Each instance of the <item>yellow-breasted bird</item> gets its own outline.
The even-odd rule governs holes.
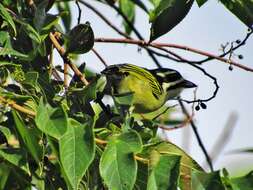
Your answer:
[[[167,100],[177,97],[183,89],[196,87],[195,84],[183,78],[180,73],[175,70],[164,68],[160,68],[151,70],[134,65],[130,64],[119,64],[115,65],[111,65],[104,69],[101,73],[106,76],[107,82],[105,89],[105,94],[111,94],[109,95],[119,94],[123,94],[133,92],[133,104],[135,113],[146,113],[154,111],[158,109],[164,105]]]

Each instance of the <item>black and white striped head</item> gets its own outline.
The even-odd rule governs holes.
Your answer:
[[[168,97],[166,98],[170,99],[179,96],[180,93],[183,89],[188,88],[192,88],[197,87],[197,85],[183,78],[181,74],[178,71],[170,69],[164,68],[160,68],[158,69],[150,70],[150,71],[155,77],[156,78],[163,89],[163,91],[168,93]]]

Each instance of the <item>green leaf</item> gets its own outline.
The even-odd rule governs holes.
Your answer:
[[[0,149],[0,158],[1,158],[6,161],[7,161],[12,164],[23,170],[28,174],[30,174],[29,167],[28,169],[28,164],[26,162],[24,158],[25,158],[25,157],[21,149],[14,148],[12,149]]]
[[[196,0],[197,3],[199,7],[200,7],[206,3],[208,1],[206,0]]]
[[[185,178],[185,176],[191,176],[191,174],[193,170],[204,171],[195,160],[194,160],[180,148],[174,144],[170,142],[159,142],[147,147],[147,151],[152,153],[152,163],[158,162],[156,161],[159,160],[159,154],[174,155],[179,156],[181,157],[180,166],[180,187],[183,189],[190,189],[191,185],[191,183],[190,178]],[[155,156],[155,155],[157,155],[152,152],[154,151],[158,153],[159,153],[157,157],[156,159]]]
[[[0,3],[0,16],[10,25],[14,32],[14,36],[18,35],[17,34],[17,33],[16,29],[15,24],[11,16],[4,6]]]
[[[135,5],[132,1],[126,0],[119,0],[119,7],[124,14],[133,25],[135,18]],[[129,27],[128,23],[125,22],[125,20],[123,20],[123,24],[125,28],[126,33],[129,34],[132,32],[132,28],[130,27]]]
[[[91,120],[86,123],[82,124],[77,121],[73,119],[69,119],[67,132],[61,137],[59,141],[60,159],[63,168],[68,180],[70,184],[73,189],[77,189],[78,186],[88,167],[91,163],[94,158],[95,152],[94,138],[93,129],[93,122]]]
[[[89,22],[84,23],[86,24],[80,24],[76,26],[69,32],[68,37],[67,50],[66,50],[68,53],[81,54],[85,53],[91,50],[94,44],[94,34],[92,29],[90,26]]]
[[[228,0],[220,0],[225,6],[225,7],[229,10],[238,18],[246,25],[251,28],[253,28],[253,1],[251,0],[232,0],[234,1]]]
[[[191,179],[192,185],[192,189],[197,190],[225,190],[225,188],[221,180],[221,178],[219,172],[220,171],[211,172],[213,173],[208,173],[197,171],[193,171],[191,177],[192,181]]]
[[[133,188],[136,179],[137,173],[137,163],[134,157],[134,153],[140,152],[142,148],[142,143],[140,138],[138,134],[134,131],[130,131],[122,134],[116,137],[113,137],[109,142],[101,158],[100,165],[100,173],[105,183],[109,189],[116,190],[129,190]]]
[[[162,155],[161,155],[158,162],[153,166],[148,179],[148,185],[147,190],[177,190],[177,186],[179,177],[180,159],[180,156]]]
[[[21,117],[16,111],[12,111],[12,113],[16,127],[17,130],[19,135],[20,135],[20,139],[21,141],[25,146],[32,156],[38,163],[41,161],[42,155],[42,148],[38,143],[39,140],[37,139],[36,138],[33,133],[35,132],[27,128],[24,123]]]
[[[242,177],[234,178],[233,177],[230,181],[230,185],[231,185],[233,190],[252,190],[253,188],[253,171],[250,172],[246,175]]]
[[[39,129],[46,134],[55,138],[59,140],[67,130],[67,126],[68,124],[67,119],[67,115],[62,106],[56,108],[52,108],[49,104],[44,104],[42,99],[41,98],[36,114],[37,112],[35,119],[36,124]]]
[[[11,40],[9,33],[4,31],[0,31],[0,46],[6,48],[8,48],[12,49]]]
[[[12,134],[11,133],[10,129],[7,127],[1,126],[0,124],[0,130],[4,135],[6,137],[7,141],[9,140]]]
[[[19,52],[11,48],[1,48],[0,46],[0,56],[12,56],[20,59],[21,60],[28,60],[29,56],[25,54]]]
[[[57,8],[59,13],[63,12],[64,11],[68,13],[66,14],[65,14],[61,17],[63,22],[64,27],[67,32],[70,30],[71,23],[71,19],[72,17],[70,8],[69,3],[70,2],[57,2],[56,4],[56,8]]]
[[[157,2],[155,3],[156,5],[153,11],[150,12],[150,20],[152,24],[151,27],[150,41],[152,41],[165,34],[175,27],[175,26],[181,22],[188,13],[194,1],[195,0],[160,0],[158,5]]]

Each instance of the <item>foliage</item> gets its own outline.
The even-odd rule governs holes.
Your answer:
[[[142,189],[166,189],[175,190],[179,187],[186,190],[191,189],[201,190],[206,189],[253,189],[252,172],[240,178],[231,178],[226,175],[221,175],[219,171],[207,173],[193,159],[177,146],[170,142],[164,142],[157,135],[157,126],[161,124],[182,124],[183,121],[174,121],[170,114],[154,120],[139,118],[124,111],[131,106],[131,95],[114,97],[115,104],[109,112],[113,112],[112,117],[105,109],[101,109],[100,95],[105,85],[104,78],[93,73],[92,77],[87,77],[89,84],[85,86],[80,79],[73,63],[76,54],[81,54],[91,51],[94,44],[94,33],[89,23],[79,24],[70,29],[71,11],[69,4],[74,2],[49,0],[39,1],[21,1],[3,0],[0,4],[0,87],[0,139],[0,189],[30,189],[34,187],[38,189],[111,189],[115,190]],[[130,23],[134,24],[136,7],[142,8],[150,18],[151,26],[150,40],[154,40],[170,31],[187,15],[194,1],[178,0],[150,0],[153,10],[149,10],[143,2],[138,0],[119,0],[119,5],[113,0],[100,1],[112,7],[117,6],[126,15]],[[60,53],[65,64],[70,66],[75,73],[67,89],[64,83],[57,74],[64,69],[54,67],[52,56],[55,43],[52,39],[52,35],[60,45],[64,46],[66,50]],[[249,27],[253,24],[252,12],[246,10],[252,7],[252,2],[241,1],[239,9],[231,7],[231,3],[220,1]],[[132,32],[133,28],[124,19],[123,24],[128,35]],[[47,13],[54,4],[60,13],[54,15]],[[86,73],[91,72],[82,66],[77,70]],[[206,1],[196,0],[201,7]],[[233,1],[235,7],[240,1]]]

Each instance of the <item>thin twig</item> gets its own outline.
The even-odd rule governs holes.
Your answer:
[[[68,87],[68,64],[64,63],[64,85],[65,93]]]
[[[77,24],[80,24],[81,19],[81,15],[82,11],[80,7],[79,2],[80,1],[76,0],[75,2],[78,8],[78,20]]]
[[[109,26],[119,34],[122,36],[125,36],[123,37],[131,39],[131,37],[128,37],[130,36],[120,30],[114,25],[98,10],[90,4],[82,0],[79,1],[79,2],[91,10],[97,15]]]
[[[191,123],[192,128],[197,140],[199,145],[205,156],[207,162],[209,166],[211,171],[213,171],[213,167],[212,162],[210,158],[202,141],[199,134],[196,126],[194,122],[192,121],[194,120],[190,120],[190,125]],[[186,116],[188,119],[190,116],[183,103],[180,99],[178,100],[183,112]]]
[[[98,51],[93,48],[92,50],[93,52],[103,64],[106,68],[108,65],[102,57],[98,52],[96,52]]]
[[[238,63],[232,60],[229,60],[225,58],[220,57],[217,55],[211,54],[211,53],[200,50],[186,46],[182,45],[175,44],[165,43],[152,42],[150,43],[146,41],[141,40],[127,39],[107,38],[97,38],[96,37],[95,42],[110,43],[122,43],[133,44],[141,46],[148,46],[156,48],[164,47],[181,49],[205,56],[210,57],[211,57],[227,64],[230,64],[247,71],[253,72],[253,68],[248,67],[244,65]]]
[[[120,15],[121,15],[124,20],[133,31],[138,38],[143,41],[144,39],[140,33],[137,29],[124,13],[123,13],[121,9],[119,9],[116,5],[112,4],[111,7]],[[161,65],[154,55],[152,51],[151,51],[147,48],[145,48],[147,52],[154,62],[158,68],[161,68]]]
[[[67,63],[74,72],[84,84],[85,85],[87,86],[89,83],[84,76],[84,74],[82,74],[76,66],[76,65],[73,64],[68,58],[66,54],[66,52],[64,48],[62,47],[61,46],[55,37],[51,32],[49,35],[49,36],[53,44],[57,50],[60,54],[64,61],[64,63]]]
[[[12,100],[8,100],[1,96],[0,97],[0,102],[9,106],[16,110],[17,110],[23,113],[27,114],[31,116],[35,116],[37,114],[33,111],[25,108],[24,107],[17,104],[16,103],[16,102]]]
[[[223,130],[219,136],[210,152],[210,156],[212,160],[212,162],[216,161],[221,152],[224,148],[228,142],[231,136],[235,126],[238,119],[238,114],[234,113],[231,113],[228,118],[225,126]]]

